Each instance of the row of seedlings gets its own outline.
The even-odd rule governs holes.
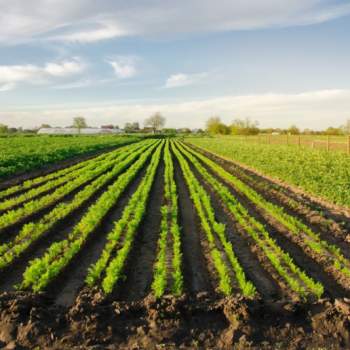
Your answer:
[[[289,190],[283,186],[274,182],[266,181],[262,176],[257,178],[249,173],[251,171],[245,171],[244,166],[238,163],[232,163],[232,160],[227,159],[235,168],[231,167],[234,175],[249,186],[252,187],[265,197],[271,197],[278,200],[284,207],[297,213],[305,218],[308,222],[312,224],[311,218],[316,214],[319,221],[319,227],[322,231],[327,232],[331,231],[332,234],[343,241],[347,239],[347,231],[343,221],[339,221],[332,218],[326,218],[322,209],[317,203],[312,203],[312,200],[305,200],[305,197],[300,197],[298,201],[296,195],[293,199]],[[221,157],[215,154],[203,149],[207,153],[211,154],[215,157]],[[226,158],[222,157],[225,161]]]
[[[19,222],[41,210],[59,201],[72,192],[78,189],[85,184],[86,184],[93,180],[115,166],[116,162],[122,161],[134,151],[134,146],[121,153],[117,153],[116,157],[105,161],[88,171],[82,173],[73,180],[58,188],[53,192],[34,200],[28,202],[16,209],[7,211],[7,212],[0,216],[0,231]],[[140,148],[140,145],[135,146]]]
[[[145,214],[148,200],[158,166],[160,161],[162,148],[164,141],[158,147],[153,156],[144,176],[137,189],[133,194],[124,210],[120,219],[115,224],[114,229],[107,235],[107,242],[101,255],[97,262],[88,269],[88,273],[85,280],[88,286],[100,285],[106,294],[111,293],[122,276],[126,261],[132,246],[140,224]]]
[[[284,280],[294,293],[303,298],[311,296],[321,297],[324,291],[323,284],[316,282],[297,266],[289,255],[281,249],[277,243],[271,238],[268,232],[263,225],[250,215],[248,211],[237,199],[230,191],[228,187],[211,175],[192,153],[192,149],[180,144],[179,148],[203,177],[220,199],[224,206],[243,229],[245,233],[251,237],[260,249],[260,250],[268,259],[280,277]]]
[[[120,175],[116,181],[111,185],[108,188],[89,209],[79,222],[72,230],[67,239],[53,243],[42,257],[32,260],[24,273],[21,288],[25,289],[29,288],[36,292],[44,289],[70,262],[73,258],[82,248],[91,234],[92,234],[110,210],[117,202],[123,192],[145,165],[159,143],[159,141],[152,145],[129,167],[127,171]]]
[[[10,209],[36,197],[49,191],[51,191],[60,186],[65,186],[66,183],[80,176],[80,175],[90,171],[94,169],[101,164],[105,163],[107,161],[116,159],[117,156],[125,152],[125,150],[130,149],[130,145],[128,148],[121,148],[117,150],[106,155],[102,155],[95,159],[85,162],[84,161],[85,165],[71,171],[57,178],[52,179],[37,187],[31,188],[27,191],[17,196],[6,199],[0,202],[0,212]]]
[[[23,226],[18,234],[14,235],[14,239],[9,242],[0,245],[0,269],[7,267],[36,241],[42,237],[47,232],[51,229],[58,223],[67,217],[73,212],[79,208],[85,203],[97,192],[131,165],[135,160],[139,156],[152,145],[152,143],[147,142],[142,143],[142,147],[136,148],[124,159],[120,159],[108,173],[102,175],[78,192],[71,200],[57,204],[52,210],[37,221],[28,223]]]
[[[181,267],[182,256],[181,249],[181,243],[180,228],[178,222],[178,202],[177,189],[174,177],[174,167],[170,149],[170,141],[167,139],[164,152],[164,162],[165,166],[164,175],[164,203],[160,210],[162,215],[160,235],[158,242],[158,250],[154,270],[154,279],[152,285],[153,294],[157,297],[161,297],[167,289],[174,295],[180,295],[183,290],[183,277]]]
[[[227,240],[225,230],[225,225],[216,221],[214,210],[211,204],[210,197],[194,175],[187,161],[176,147],[174,141],[172,144],[172,150],[176,157],[179,163],[189,190],[191,198],[193,202],[200,220],[201,226],[206,236],[208,242],[210,254],[219,279],[219,283],[218,287],[219,291],[226,295],[230,295],[234,291],[232,287],[233,283],[238,286],[238,288],[244,296],[253,297],[256,293],[255,287],[251,281],[247,280],[245,273],[240,263],[235,254],[231,243]],[[234,280],[230,278],[232,273]]]
[[[308,255],[315,260],[342,285],[347,289],[350,289],[350,261],[343,256],[339,248],[323,240],[320,235],[312,230],[299,219],[288,214],[283,208],[268,201],[254,190],[245,184],[236,177],[226,171],[215,162],[211,160],[207,157],[200,153],[193,150],[191,152],[225,181],[233,186],[238,192],[242,194],[251,202],[255,205],[267,221],[271,221],[270,217],[276,220],[286,228],[285,233],[291,240],[303,248]]]
[[[80,162],[76,164],[60,170],[50,173],[46,175],[36,177],[32,179],[27,180],[17,185],[11,186],[5,189],[0,191],[0,199],[2,199],[26,190],[30,189],[42,184],[70,173],[74,172],[87,165],[91,162],[101,160],[105,158],[108,154],[104,154],[85,161]]]

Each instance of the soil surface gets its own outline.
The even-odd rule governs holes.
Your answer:
[[[125,278],[107,298],[99,289],[86,289],[84,281],[88,267],[98,259],[106,242],[106,236],[113,228],[145,173],[146,165],[129,184],[117,202],[106,215],[83,248],[53,283],[41,294],[15,291],[14,285],[21,282],[23,273],[30,260],[43,255],[49,245],[55,242],[64,239],[111,182],[106,184],[76,210],[46,233],[9,267],[0,272],[0,348],[9,349],[204,349],[350,349],[350,288],[339,283],[321,261],[308,253],[302,243],[296,240],[288,230],[267,214],[259,209],[228,183],[222,182],[248,211],[250,215],[263,224],[271,236],[294,260],[307,274],[324,285],[326,298],[315,302],[300,301],[291,295],[251,240],[244,234],[244,230],[230,213],[203,176],[191,166],[194,173],[209,195],[215,212],[215,219],[226,225],[226,235],[247,275],[257,288],[258,296],[253,300],[243,298],[236,287],[234,296],[224,297],[215,292],[218,283],[208,249],[208,243],[176,157],[172,156],[174,162],[175,180],[178,192],[179,222],[181,229],[182,269],[184,280],[184,294],[179,297],[167,295],[157,301],[150,293],[161,220],[160,208],[163,202],[164,180],[164,163],[162,159],[156,174],[148,201],[146,214],[139,228],[124,270]],[[206,154],[267,198],[288,209],[288,196],[303,205],[302,210],[293,207],[289,213],[305,219],[305,223],[312,228],[319,228],[323,238],[327,236],[327,226],[321,227],[321,220],[311,223],[308,216],[316,207],[316,202],[305,199],[299,194],[225,160]],[[318,204],[322,210],[328,210],[327,219],[331,219],[334,230],[338,235],[328,239],[346,251],[346,226],[341,226],[345,213]],[[0,232],[0,242],[9,242],[23,223]],[[25,220],[35,220],[51,209],[47,208]],[[80,189],[61,200],[68,201]],[[219,179],[206,165],[208,172]],[[264,184],[259,187],[254,180]],[[282,195],[276,196],[276,188]]]
[[[21,292],[0,294],[0,344],[5,349],[32,349],[36,347],[43,349],[348,349],[350,345],[350,299],[337,299],[333,301],[325,299],[309,304],[284,301],[269,302],[261,300],[248,300],[238,297],[219,298],[207,293],[200,293],[194,296],[183,295],[177,298],[166,296],[158,301],[151,296],[138,301],[128,302],[117,302],[104,299],[98,291],[90,292],[82,290],[77,298],[74,305],[70,307],[59,306],[44,294],[36,295]]]

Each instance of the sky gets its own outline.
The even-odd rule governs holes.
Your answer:
[[[68,126],[75,116],[84,116],[90,126],[112,124],[123,127],[126,122],[143,122],[151,113],[160,112],[166,117],[168,127],[203,128],[208,117],[219,116],[226,124],[237,118],[248,118],[258,121],[261,127],[288,127],[294,123],[302,128],[320,129],[344,124],[350,117],[350,1],[335,0],[111,0],[0,0],[0,122],[10,126],[30,128],[46,123],[55,126]]]

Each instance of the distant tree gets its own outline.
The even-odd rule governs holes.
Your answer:
[[[158,112],[157,112],[145,120],[144,125],[147,127],[151,127],[154,133],[155,132],[158,130],[161,130],[164,126],[166,122],[166,119]]]
[[[342,135],[344,134],[344,130],[340,127],[339,128],[333,127],[328,127],[324,132],[325,135]]]
[[[13,127],[9,128],[8,127],[8,132],[9,134],[13,134],[18,132],[20,131],[16,128]]]
[[[287,131],[289,134],[294,135],[299,135],[300,133],[300,131],[298,127],[294,125],[293,125],[289,127]]]
[[[50,128],[52,127],[48,124],[42,124],[40,128]]]
[[[134,123],[127,122],[124,127],[125,132],[128,133],[133,133],[138,132],[140,131],[140,127],[138,122],[132,122]]]
[[[0,132],[1,134],[8,133],[8,131],[9,129],[7,125],[0,123]]]
[[[86,121],[84,117],[75,117],[73,120],[73,127],[78,129],[79,135],[80,133],[82,128],[86,128],[87,126],[87,125]]]
[[[208,119],[206,123],[206,127],[207,131],[211,134],[229,134],[230,130],[229,127],[222,123],[220,118],[218,117],[212,117]]]
[[[255,135],[259,133],[260,131],[258,127],[258,122],[256,121],[252,121],[248,118],[244,119],[235,119],[230,126],[231,132],[232,134],[237,135]]]

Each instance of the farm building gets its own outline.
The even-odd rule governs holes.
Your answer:
[[[75,135],[79,134],[79,129],[75,128],[43,128],[39,129],[38,134],[57,135]],[[80,130],[80,134],[85,135],[106,134],[119,134],[124,133],[124,131],[120,129],[116,129],[94,128],[83,128],[81,129]]]

